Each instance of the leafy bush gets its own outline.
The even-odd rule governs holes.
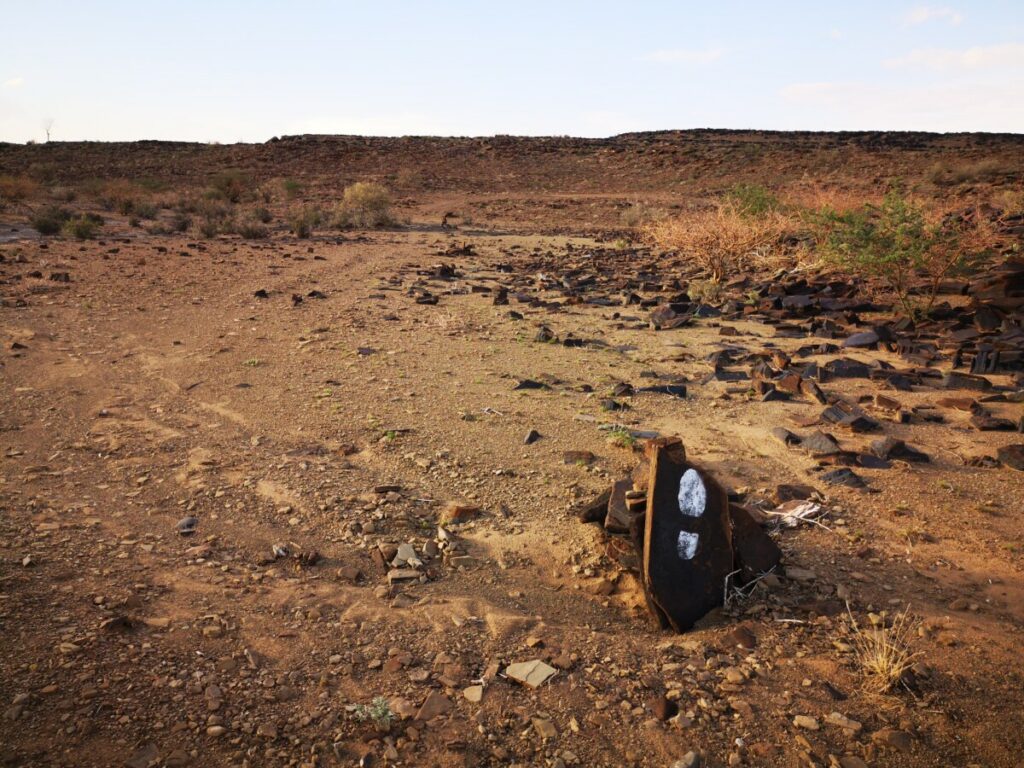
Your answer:
[[[844,269],[878,278],[895,294],[905,313],[910,316],[928,313],[934,305],[942,280],[962,272],[976,260],[999,244],[1000,238],[991,223],[979,215],[932,217],[919,205],[907,199],[897,187],[887,193],[880,206],[866,205],[858,209],[840,213],[827,209],[818,213],[819,230],[818,239],[827,257]],[[920,296],[913,293],[921,277],[925,280]]]
[[[293,199],[299,196],[303,192],[303,187],[301,183],[294,179],[289,178],[282,181],[282,187],[288,199]]]
[[[729,191],[728,197],[734,207],[741,215],[757,217],[780,211],[783,207],[777,197],[762,185],[743,183],[735,184]]]
[[[388,190],[380,184],[368,182],[358,182],[345,188],[335,224],[340,227],[376,227],[390,224],[394,221],[390,213],[391,199]]]
[[[62,227],[62,231],[67,236],[81,240],[93,239],[103,223],[103,219],[93,214],[84,214],[65,221]]]
[[[233,203],[237,203],[253,195],[253,184],[248,174],[238,170],[225,170],[215,175],[211,181],[209,191],[207,196],[213,199],[223,199]]]
[[[304,208],[294,213],[293,213],[289,220],[290,231],[297,237],[302,239],[309,238],[312,234],[315,227],[321,224],[322,216],[319,210],[314,208]]]
[[[269,224],[272,220],[272,215],[269,209],[261,206],[253,210],[253,215],[256,220],[264,224]]]
[[[71,218],[71,214],[65,209],[55,206],[50,206],[33,214],[30,218],[30,224],[36,231],[45,236],[50,236],[58,234],[65,223]]]
[[[720,282],[727,276],[767,262],[771,255],[772,247],[779,242],[789,224],[786,218],[776,212],[756,217],[743,215],[734,204],[725,201],[712,208],[693,212],[655,222],[646,228],[646,234],[657,246],[676,251],[690,258],[707,272],[715,282]]]

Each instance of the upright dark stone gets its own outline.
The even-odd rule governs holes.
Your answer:
[[[652,601],[676,631],[685,631],[710,611],[722,604],[725,578],[733,569],[733,556],[728,498],[726,492],[703,470],[687,462],[681,442],[662,439],[650,442],[648,449],[650,468],[644,535],[643,575]]]

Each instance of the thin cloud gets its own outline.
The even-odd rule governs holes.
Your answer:
[[[903,56],[886,60],[882,63],[889,69],[900,69],[907,68],[954,72],[996,68],[1013,69],[1024,68],[1024,43],[1006,43],[987,46],[978,46],[965,49],[916,49]]]
[[[708,49],[665,49],[653,51],[643,56],[643,60],[660,63],[676,63],[705,64],[721,59],[725,51],[719,48],[710,48]]]
[[[914,7],[904,15],[904,25],[915,26],[935,21],[943,21],[953,26],[959,26],[965,18],[963,14],[949,7],[921,6]]]
[[[24,84],[24,78],[20,77],[15,77],[5,80],[3,83],[3,87],[7,89],[14,89],[22,87]]]

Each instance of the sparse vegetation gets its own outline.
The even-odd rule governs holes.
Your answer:
[[[248,174],[239,170],[225,170],[215,175],[211,180],[206,196],[211,199],[225,200],[231,203],[238,203],[244,200],[253,198],[255,194],[252,181]]]
[[[61,230],[66,236],[73,237],[80,240],[84,240],[93,239],[103,224],[103,219],[95,214],[84,214],[67,219],[63,224]]]
[[[33,214],[30,218],[30,225],[40,234],[46,236],[52,236],[58,234],[64,225],[71,217],[71,213],[63,208],[55,206],[49,206]]]
[[[235,232],[245,239],[266,239],[269,235],[269,230],[264,224],[257,220],[244,220],[235,227]]]
[[[392,224],[394,220],[390,212],[391,204],[390,194],[384,186],[370,182],[358,182],[345,188],[342,201],[338,209],[335,225],[342,228],[353,227],[371,228]]]
[[[720,281],[713,279],[691,281],[687,287],[687,295],[690,300],[694,302],[708,304],[714,304],[720,302],[723,296],[723,289]]]
[[[887,627],[887,617],[883,612],[870,627],[861,627],[847,607],[848,613],[854,635],[853,641],[858,667],[866,679],[866,687],[874,692],[885,693],[895,689],[903,680],[919,654],[913,652],[911,644],[917,625],[909,613],[909,608],[895,615]]]
[[[892,188],[879,206],[867,205],[843,213],[827,209],[818,212],[819,242],[827,257],[840,267],[850,272],[879,278],[895,295],[904,312],[909,316],[926,315],[934,304],[943,280],[963,272],[976,260],[996,247],[1000,241],[994,227],[979,213],[972,216],[930,214],[920,205],[908,199],[900,189]],[[926,284],[918,296],[914,290],[922,276]]]
[[[293,213],[289,220],[289,227],[291,232],[297,237],[303,239],[311,237],[315,228],[321,224],[322,216],[319,210],[311,207],[306,207]]]
[[[623,427],[615,427],[609,431],[607,441],[611,445],[629,450],[635,450],[638,446],[638,441],[629,430]]]
[[[759,217],[782,211],[783,206],[777,197],[762,185],[746,183],[740,183],[733,186],[728,193],[728,197],[737,212],[746,217]]]
[[[28,176],[22,176],[2,175],[0,179],[0,205],[8,203],[16,203],[21,202],[33,196],[37,192],[38,186],[37,182]]]
[[[709,209],[704,209],[656,222],[647,227],[646,234],[658,246],[675,251],[690,258],[716,281],[721,281],[728,275],[765,265],[787,228],[788,220],[777,212],[756,216],[744,215],[735,204],[726,200]]]
[[[372,722],[379,730],[388,730],[393,722],[394,717],[387,699],[381,696],[376,696],[369,705],[362,704],[356,705],[351,709],[353,718],[360,722]]]

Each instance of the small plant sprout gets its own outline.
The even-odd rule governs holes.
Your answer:
[[[386,730],[390,728],[394,715],[386,698],[377,695],[369,705],[362,704],[356,705],[351,709],[353,718],[360,722],[371,721],[379,730]]]
[[[617,426],[610,430],[607,441],[614,446],[631,450],[635,450],[638,441],[629,430],[621,426]]]
[[[254,357],[248,359],[243,362],[243,365],[250,367],[259,367],[263,362],[259,359]]]

